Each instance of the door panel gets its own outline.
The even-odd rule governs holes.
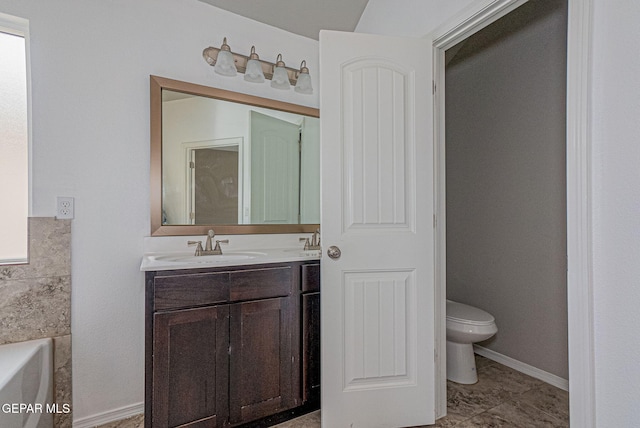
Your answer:
[[[251,124],[251,224],[294,224],[299,223],[299,210],[300,126],[283,120],[252,111],[250,116]]]
[[[294,398],[292,394],[292,353],[291,312],[288,298],[276,298],[235,304],[231,306],[230,312],[231,350],[230,368],[231,380],[229,393],[230,399],[230,420],[232,424],[246,422],[271,415],[294,406]]]
[[[410,156],[412,141],[407,139],[405,133],[415,125],[405,116],[404,111],[411,108],[408,97],[415,89],[409,70],[402,70],[394,63],[358,59],[344,66],[342,72],[343,95],[350,97],[345,106],[342,119],[344,128],[343,151],[345,157],[343,167],[343,205],[346,209],[343,232],[353,228],[379,228],[381,224],[386,228],[402,228],[413,226],[410,214],[415,203],[411,200],[410,185],[414,180]]]
[[[415,298],[414,271],[382,272],[372,275],[370,271],[356,272],[344,272],[344,300],[345,308],[352,308],[345,315],[345,350],[344,392],[365,388],[407,385],[417,383],[415,370],[408,370],[416,365],[415,355],[412,351],[415,347],[413,335],[408,334],[411,327],[411,318],[415,310],[411,305]]]
[[[434,302],[433,159],[431,72],[431,47],[427,40],[395,38],[323,30],[320,35],[322,214],[323,247],[338,246],[342,252],[340,259],[328,259],[322,263],[322,427],[387,428],[430,424],[434,422]]]
[[[154,403],[152,421],[154,427],[196,426],[221,427],[228,421],[228,382],[229,307],[225,305],[170,312],[159,312],[154,315],[154,356],[153,385]]]

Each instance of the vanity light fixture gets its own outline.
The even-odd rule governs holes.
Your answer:
[[[291,85],[289,81],[288,73],[285,68],[285,64],[282,60],[282,55],[278,54],[271,83],[271,87],[278,89],[289,89]]]
[[[219,51],[216,62],[214,67],[214,71],[219,74],[226,76],[234,76],[238,73],[235,64],[234,59],[229,46],[225,37],[222,45]]]
[[[244,77],[244,80],[255,83],[261,83],[265,81],[265,77],[262,68],[262,66],[259,60],[259,56],[255,52],[255,46],[252,46],[250,55],[248,60]]]
[[[312,94],[313,90],[309,74],[309,70],[306,66],[306,61],[302,61],[300,69],[286,67],[279,53],[275,64],[270,62],[259,59],[252,45],[250,56],[246,56],[232,52],[225,38],[221,48],[209,47],[203,50],[203,57],[208,64],[214,67],[214,71],[218,74],[226,76],[235,76],[237,72],[245,74],[244,80],[253,83],[261,83],[265,80],[271,80],[271,86],[278,89],[290,89],[291,86],[295,86],[295,91],[302,94]]]
[[[300,67],[300,71],[297,80],[294,90],[297,92],[304,94],[312,94],[313,90],[311,80],[309,73],[309,69],[306,66],[306,60],[303,60]]]

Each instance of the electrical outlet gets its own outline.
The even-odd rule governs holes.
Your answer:
[[[74,197],[57,197],[57,202],[56,219],[74,219]]]

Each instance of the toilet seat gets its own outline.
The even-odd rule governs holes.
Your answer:
[[[446,320],[469,325],[486,326],[495,323],[495,318],[487,312],[479,308],[456,302],[446,299]]]

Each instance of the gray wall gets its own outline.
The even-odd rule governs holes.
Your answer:
[[[447,258],[447,298],[483,308],[495,316],[499,331],[495,337],[481,344],[494,351],[566,379],[568,375],[567,348],[565,149],[566,2],[557,0],[533,0],[470,39],[449,50],[446,78]]]

